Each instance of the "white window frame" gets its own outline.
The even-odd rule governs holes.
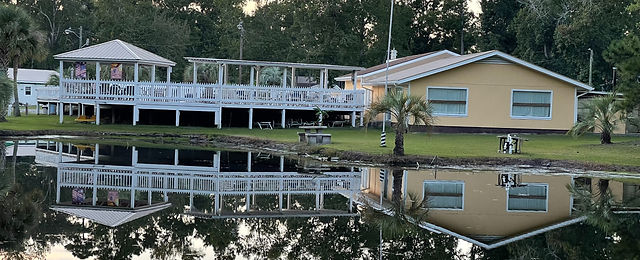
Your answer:
[[[426,98],[430,103],[429,94],[429,89],[442,89],[461,90],[465,90],[465,95],[466,93],[465,100],[465,110],[464,114],[456,114],[438,113],[434,111],[433,115],[437,116],[452,117],[468,117],[469,101],[469,90],[468,88],[460,87],[455,87],[435,86],[429,86],[428,85],[426,94]]]
[[[551,90],[540,90],[520,89],[513,89],[511,90],[510,111],[510,117],[513,119],[539,120],[550,120],[552,119],[553,109],[553,91]],[[531,92],[546,93],[550,93],[549,113],[549,117],[522,116],[514,116],[513,113],[513,106],[514,92]]]
[[[27,96],[31,96],[33,93],[33,88],[30,86],[24,86],[24,95]],[[29,94],[27,94],[27,89],[29,89]]]
[[[544,211],[540,210],[510,210],[508,206],[509,204],[509,191],[505,189],[506,195],[506,211],[509,212],[517,212],[538,213],[547,213],[549,209],[549,204],[548,206],[549,200],[549,185],[546,183],[521,183],[524,184],[534,186],[542,186],[546,187],[545,192],[546,190],[545,197],[545,209]]]
[[[442,210],[459,211],[463,211],[465,207],[465,183],[464,181],[460,181],[442,180],[443,181],[435,180],[427,180],[429,181],[424,181],[422,187],[422,192],[423,202],[426,198],[425,197],[425,184],[430,183],[436,183],[440,184],[441,183],[462,184],[462,203],[461,208],[439,208],[425,207],[431,210]]]

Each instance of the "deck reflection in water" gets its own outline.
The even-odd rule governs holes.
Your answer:
[[[356,216],[353,210],[353,199],[360,190],[360,172],[352,168],[328,168],[298,167],[284,157],[261,153],[154,149],[116,146],[55,144],[46,143],[36,148],[36,158],[46,158],[47,163],[57,163],[56,204],[51,209],[76,216],[90,219],[98,223],[114,227],[170,207],[169,197],[175,194],[188,196],[188,205],[184,205],[184,214],[207,218],[234,218]],[[349,201],[341,208],[324,208],[326,196],[342,196]],[[313,197],[314,204],[305,205],[295,198]],[[194,199],[205,200],[194,206]],[[261,171],[254,171],[256,165]],[[98,156],[93,155],[98,151]]]
[[[590,190],[596,190],[599,183],[606,181],[614,199],[620,203],[640,197],[638,184],[604,180],[596,178],[567,175],[508,175],[518,176],[521,186],[508,188],[498,185],[500,177],[509,173],[493,171],[475,171],[450,169],[428,170],[408,170],[392,171],[369,168],[363,174],[377,173],[369,177],[363,178],[363,198],[374,204],[379,203],[380,193],[386,201],[391,200],[394,189],[400,189],[405,205],[409,205],[410,194],[420,201],[424,201],[428,214],[427,221],[423,227],[434,232],[448,234],[487,249],[494,248],[552,230],[584,221],[586,217],[578,216],[575,211],[574,198],[568,187],[572,185]],[[638,212],[636,208],[625,208],[617,212]],[[379,171],[381,178],[375,177]]]

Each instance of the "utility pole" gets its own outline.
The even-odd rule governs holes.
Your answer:
[[[78,43],[79,48],[78,46],[79,49],[82,48],[82,43],[83,45],[82,41],[83,35],[83,28],[81,25],[79,28],[79,45]]]
[[[465,24],[464,13],[464,3],[461,3],[460,12],[461,22],[461,26],[460,37],[461,35],[460,44],[460,55],[464,55],[464,28]]]
[[[240,42],[239,59],[242,60],[243,58],[243,40],[245,31],[243,26],[243,22],[241,20],[237,26],[237,27],[240,32]],[[242,65],[239,65],[239,69],[238,82],[236,83],[240,84],[241,83],[242,73]]]
[[[588,50],[590,51],[589,69],[589,86],[593,87],[592,82],[592,76],[593,60],[593,56],[594,54],[593,49],[589,48]]]
[[[73,34],[79,39],[78,42],[78,49],[82,48],[84,46],[89,44],[89,43],[88,39],[87,41],[84,45],[83,42],[83,28],[81,25],[78,29],[78,33],[77,33],[70,27],[64,30],[64,34],[69,35],[69,34]]]
[[[393,16],[394,4],[394,0],[391,0],[390,16],[389,23],[388,42],[386,56],[385,82],[385,93],[384,91],[385,96],[385,98],[388,92],[388,79],[389,63],[390,57],[391,39]],[[386,111],[383,116],[381,139],[380,147],[386,147],[386,121],[388,113]]]

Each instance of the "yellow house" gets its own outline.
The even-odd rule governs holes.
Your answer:
[[[425,97],[431,102],[436,118],[435,126],[442,131],[462,131],[564,132],[571,128],[577,119],[577,96],[593,89],[588,85],[498,51],[492,51],[463,55],[444,50],[390,60],[388,73],[385,63],[360,71],[354,79],[352,74],[335,78],[345,83],[345,89],[352,89],[355,81],[356,89],[368,89],[372,102],[384,96],[386,81],[390,89]]]
[[[519,177],[523,186],[507,189],[497,185],[502,172],[496,171],[476,171],[452,169],[426,170],[404,170],[402,176],[400,183],[393,180],[395,174],[387,173],[377,179],[378,168],[369,168],[362,183],[363,194],[369,198],[372,205],[378,205],[381,192],[385,201],[391,201],[394,188],[393,184],[401,183],[400,191],[408,207],[412,195],[419,201],[427,200],[425,205],[429,210],[427,220],[420,226],[433,232],[447,234],[488,249],[498,247],[552,230],[584,221],[584,217],[573,214],[574,199],[566,186],[573,184],[596,191],[599,178],[579,177],[568,175],[530,175],[524,174]],[[638,184],[625,183],[613,180],[609,182],[609,187],[616,201],[622,201],[638,197]]]

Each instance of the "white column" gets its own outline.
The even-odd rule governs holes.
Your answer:
[[[98,165],[99,161],[99,144],[96,143],[95,145],[94,152],[94,164],[97,165]]]
[[[215,115],[215,124],[216,124],[218,129],[221,129],[222,127],[221,120],[222,122],[222,108],[220,108],[215,112],[214,117]]]
[[[284,172],[284,156],[280,156],[280,172]]]
[[[248,159],[247,166],[247,172],[251,172],[252,171],[251,167],[252,161],[252,152],[248,152],[247,155],[247,161]]]
[[[135,104],[133,107],[133,124],[134,126],[137,125],[139,109],[138,108]]]
[[[295,75],[296,75],[295,71],[295,67],[292,67],[291,70],[291,86],[292,88],[295,87]]]
[[[192,72],[193,74],[192,79],[193,77],[193,82],[194,84],[197,83],[197,63],[194,62],[193,65],[193,70]]]
[[[175,115],[175,126],[179,126],[180,118],[180,110],[176,110]]]
[[[95,80],[96,80],[95,84],[96,88],[95,94],[96,92],[96,96],[99,96],[101,92],[100,89],[100,82],[101,76],[100,78],[101,71],[101,67],[99,62],[96,62],[96,75]]]
[[[137,185],[137,177],[133,176],[131,182],[132,182],[131,186],[130,195],[130,206],[132,209],[135,208],[135,194],[136,196],[135,188]]]
[[[156,65],[152,65],[151,73],[151,77],[150,81],[153,82],[155,82],[156,78]]]
[[[324,83],[323,88],[328,88],[329,77],[328,70],[329,69],[324,69]]]
[[[363,111],[362,111],[360,113],[360,121],[359,126],[362,127],[364,126],[364,122],[363,119],[364,121],[364,116],[365,112]]]
[[[227,84],[228,82],[228,66],[227,64],[223,64],[223,70],[224,68],[223,75],[223,84]]]
[[[64,111],[63,112],[64,103],[60,102],[58,104],[58,109],[59,121],[61,125],[63,123]]]
[[[168,84],[171,80],[171,77],[172,67],[167,67],[167,82]]]
[[[357,88],[357,71],[353,70],[355,71],[352,71],[352,78],[353,90],[356,90]]]
[[[92,199],[92,205],[95,206],[96,206],[97,200],[97,179],[98,181],[97,174],[98,176],[97,171],[96,169],[93,169],[93,182]]]
[[[151,205],[152,203],[152,193],[150,189],[148,192],[148,205]]]
[[[73,114],[73,103],[69,103],[69,116],[72,116]]]
[[[324,85],[325,80],[324,73],[324,72],[325,71],[321,70],[319,83],[320,87],[320,88],[324,88],[325,83]]]
[[[96,125],[100,125],[100,105],[101,104],[97,103],[95,105],[96,114],[95,112],[96,120]]]
[[[252,129],[253,119],[253,108],[249,108],[249,120],[248,125],[249,123],[248,128],[251,129]]]
[[[224,69],[222,64],[218,64],[218,77],[217,84],[218,84],[222,85],[223,83],[223,79]]]
[[[59,61],[59,93],[58,100],[62,100],[62,96],[64,93],[63,87],[64,75],[63,61]],[[59,118],[59,123],[62,124],[63,122],[63,117],[61,114]],[[47,114],[51,114],[50,111],[50,105],[47,110]]]
[[[356,126],[356,111],[352,111],[351,116],[351,124],[354,129]]]
[[[287,85],[286,82],[287,76],[287,72],[286,68],[283,68],[283,72],[281,85],[284,87],[288,86]]]
[[[256,85],[255,84],[255,67],[253,66],[251,66],[250,71],[250,81],[249,85],[252,86]]]
[[[132,146],[132,166],[136,166],[138,163],[138,151],[137,151],[135,146]]]
[[[260,66],[256,66],[256,76],[255,80],[256,84],[255,83],[256,87],[258,85],[260,85],[260,76],[261,68]]]
[[[138,63],[134,63],[134,82],[138,82],[139,80],[139,65]]]
[[[174,149],[174,165],[178,166],[177,165],[179,164],[179,154],[178,149]]]
[[[281,114],[281,127],[284,129],[286,126],[285,122],[286,118],[286,110],[284,109],[282,109]]]

